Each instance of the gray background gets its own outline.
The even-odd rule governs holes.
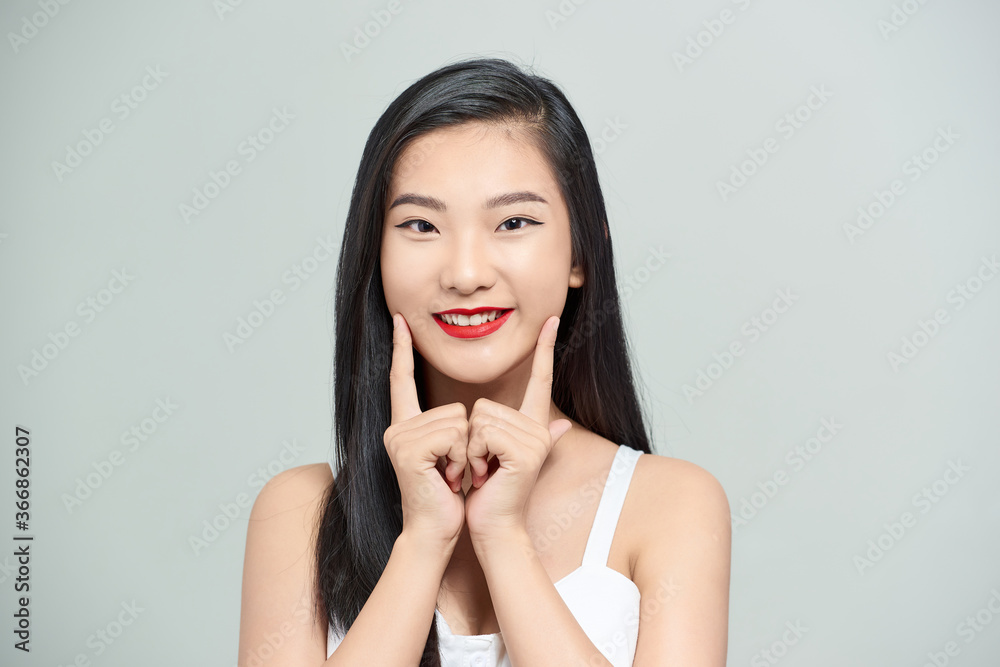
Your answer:
[[[296,289],[282,277],[327,238],[337,248],[364,139],[387,104],[413,80],[460,57],[492,54],[534,66],[564,89],[589,130],[598,158],[628,322],[659,454],[694,461],[723,482],[735,517],[728,664],[771,665],[760,651],[772,649],[782,665],[922,665],[953,640],[959,651],[948,664],[983,667],[1000,663],[1000,603],[997,463],[1000,284],[982,262],[1000,253],[996,200],[998,141],[998,4],[986,1],[809,3],[780,0],[693,2],[402,2],[394,15],[386,3],[263,2],[69,2],[48,18],[40,1],[17,0],[0,9],[3,97],[0,252],[3,460],[0,470],[4,543],[13,544],[13,430],[19,424],[32,432],[32,653],[13,651],[13,548],[1,548],[3,664],[68,665],[81,653],[97,665],[235,664],[247,509],[233,503],[254,498],[263,479],[292,465],[327,460],[330,440],[332,293],[336,256],[309,266],[316,271]],[[178,211],[231,159],[242,169],[189,224]],[[224,339],[275,288],[286,298],[244,343],[230,350]],[[779,147],[737,191],[721,197],[718,186],[771,137]],[[846,229],[897,178],[904,188],[883,215],[853,240]],[[239,144],[268,125],[275,107],[295,116],[251,162]],[[93,636],[133,600],[143,611],[100,656]],[[114,127],[68,174],[53,168],[104,119]],[[824,417],[843,427],[802,467],[787,455],[816,436]],[[133,449],[121,440],[167,399],[179,407]],[[743,326],[766,313],[781,289],[796,299],[755,341]],[[726,370],[711,364],[736,340],[745,350]],[[936,161],[915,180],[906,163],[926,150]],[[366,27],[376,36],[349,58],[341,49]],[[701,396],[684,395],[701,370],[716,377]],[[44,369],[22,379],[22,369],[51,342]],[[893,365],[905,337],[922,344],[913,359]],[[116,269],[135,277],[118,294],[105,290]],[[213,521],[225,528],[199,549],[190,544]],[[918,334],[939,308],[948,319],[927,339]],[[958,136],[940,155],[931,148],[939,128]],[[887,529],[906,512],[916,520],[897,540]],[[868,568],[856,564],[879,541],[889,549]],[[690,39],[707,45],[688,64],[677,64]],[[778,123],[796,110],[804,120],[791,136]],[[59,350],[51,340],[75,322],[80,330]],[[85,500],[66,506],[89,476],[96,486]],[[660,247],[671,259],[653,272],[645,264]],[[93,318],[78,303],[112,297]],[[980,290],[959,309],[956,284]],[[808,630],[791,645],[782,636],[796,622]],[[986,625],[971,633],[959,625],[978,613]],[[143,99],[123,118],[121,95]],[[165,74],[141,89],[147,66]],[[806,108],[813,86],[830,94]]]

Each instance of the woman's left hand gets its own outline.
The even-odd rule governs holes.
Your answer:
[[[543,324],[537,340],[529,381],[519,410],[481,397],[475,402],[469,418],[469,439],[467,455],[472,471],[472,485],[465,497],[466,521],[470,535],[475,540],[488,539],[526,529],[525,507],[540,470],[552,447],[573,426],[568,419],[559,419],[549,422],[555,344],[558,321],[553,315]]]

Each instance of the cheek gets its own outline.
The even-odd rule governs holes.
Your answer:
[[[557,297],[562,298],[566,294],[559,294],[562,287],[568,287],[570,265],[569,256],[565,253],[563,248],[555,244],[540,245],[526,252],[513,253],[506,258],[506,274],[521,298],[537,303],[546,303]]]
[[[382,268],[382,284],[386,305],[391,314],[402,313],[414,337],[420,335],[421,328],[427,325],[427,319],[431,313],[446,307],[439,302],[434,288],[435,284],[432,277],[410,263],[393,260],[390,255],[385,255],[394,263],[382,266],[403,267],[398,270]]]
[[[383,246],[380,257],[381,277],[386,304],[392,312],[401,312],[401,307],[407,303],[407,289],[408,283],[405,279],[405,271],[400,271],[402,257],[392,248],[391,243],[387,244],[383,240]]]
[[[386,304],[392,313],[401,312],[406,316],[410,315],[409,314],[408,308],[412,308],[414,304],[412,292],[412,283],[403,279],[397,274],[383,272],[383,287]]]

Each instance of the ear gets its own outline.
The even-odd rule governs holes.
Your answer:
[[[578,288],[582,286],[584,282],[584,274],[582,265],[574,265],[571,269],[569,279],[569,287],[574,288]]]

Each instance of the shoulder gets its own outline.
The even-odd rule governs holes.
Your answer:
[[[720,545],[729,545],[731,522],[729,502],[722,484],[708,471],[694,463],[676,458],[644,452],[637,460],[619,522],[624,523],[623,532],[629,536],[631,560],[636,562],[643,552],[668,544],[677,544],[679,535],[700,531]],[[590,447],[578,450],[587,452],[586,470],[608,470],[609,463],[619,450],[619,444],[592,434],[583,441]]]
[[[659,602],[654,613],[645,614],[640,622],[640,641],[635,661],[654,657],[680,663],[701,660],[698,664],[725,664],[731,563],[731,522],[729,502],[722,484],[708,471],[691,462],[658,455],[640,456],[634,475],[636,495],[632,513],[638,543],[633,579],[643,599],[654,598]]]
[[[729,524],[729,510],[728,499],[722,484],[708,471],[694,463],[680,459],[654,454],[643,454],[637,463],[634,475],[636,488],[644,501],[669,503],[657,506],[675,515],[680,508],[683,514],[699,516],[705,520],[724,518]]]
[[[248,525],[243,570],[242,602],[240,621],[240,657],[266,643],[279,627],[286,639],[274,656],[280,655],[285,664],[303,664],[317,662],[325,656],[326,620],[314,614],[314,581],[316,536],[326,492],[334,478],[328,464],[324,463],[298,466],[275,475],[261,489],[252,508]],[[308,632],[297,631],[301,627],[309,628]]]
[[[254,503],[251,513],[251,520],[265,520],[280,514],[291,512],[308,512],[316,510],[313,506],[321,502],[326,491],[333,480],[332,472],[328,463],[315,463],[294,467],[279,473],[271,478],[260,491]]]
[[[259,574],[282,572],[294,563],[297,567],[310,559],[315,547],[315,539],[324,500],[333,476],[329,466],[324,463],[298,466],[279,473],[270,479],[260,491],[251,510],[248,527],[246,551],[246,567],[260,568]],[[298,573],[308,575],[308,567]]]
[[[264,556],[277,567],[299,558],[306,552],[313,549],[326,494],[334,478],[328,464],[320,463],[293,467],[272,477],[259,492],[250,512],[247,541],[247,556],[258,554]]]
[[[720,544],[729,542],[731,527],[730,507],[726,493],[721,483],[707,470],[689,461],[655,454],[645,454],[639,458],[633,475],[634,499],[634,513],[641,521],[640,533],[643,537],[640,548],[644,551],[664,544],[675,543],[680,536],[699,534]]]

